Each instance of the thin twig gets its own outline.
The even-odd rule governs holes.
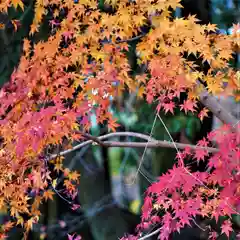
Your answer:
[[[174,145],[174,149],[176,149],[176,150],[179,155],[182,162],[184,162],[180,154],[179,148],[175,142],[174,141],[166,125],[159,114],[157,114],[159,119],[164,127],[169,136],[171,140],[173,145]],[[196,177],[184,166],[183,168],[186,173],[192,177],[207,189],[209,190],[209,189],[201,180]]]
[[[192,218],[193,223],[201,230],[204,232],[208,230],[210,228],[205,227],[207,228],[203,228],[194,220],[196,219]]]
[[[148,234],[138,239],[139,240],[144,240],[150,237],[155,235],[160,232],[161,229],[159,229],[161,228],[157,229],[151,233]]]
[[[144,149],[144,152],[143,153],[137,169],[136,173],[132,182],[132,186],[134,184],[137,179],[138,172],[141,170],[141,167],[143,163],[144,159],[147,149],[149,143],[150,143],[152,136],[155,125],[156,125],[157,115],[156,115],[152,125],[151,131]]]

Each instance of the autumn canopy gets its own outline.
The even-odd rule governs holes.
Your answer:
[[[219,216],[228,216],[222,227],[222,232],[228,236],[232,230],[230,218],[232,214],[239,214],[240,198],[240,148],[239,125],[237,121],[214,103],[212,96],[232,96],[239,100],[239,73],[234,71],[228,64],[235,49],[240,46],[240,25],[234,25],[232,36],[218,34],[215,25],[200,25],[194,15],[187,18],[173,18],[170,10],[181,7],[180,0],[133,0],[109,0],[105,2],[110,12],[101,10],[97,1],[91,0],[72,1],[46,0],[37,0],[35,4],[35,14],[29,36],[37,33],[45,15],[51,13],[53,18],[49,22],[51,29],[51,34],[47,41],[40,41],[34,45],[29,39],[24,39],[23,53],[18,66],[11,75],[11,79],[0,89],[0,134],[1,138],[0,161],[0,208],[7,208],[15,221],[2,228],[2,239],[10,226],[16,224],[23,225],[28,232],[40,216],[39,206],[44,199],[52,198],[53,191],[48,187],[52,182],[51,173],[47,166],[48,160],[55,164],[55,171],[65,171],[66,181],[65,186],[70,196],[74,197],[79,174],[63,168],[63,157],[52,158],[60,145],[62,150],[70,149],[74,140],[84,139],[84,135],[91,127],[91,115],[95,113],[98,124],[107,124],[110,131],[114,131],[119,126],[108,109],[112,99],[126,92],[137,92],[138,97],[145,100],[150,104],[154,102],[158,103],[156,111],[173,112],[178,108],[185,113],[192,112],[202,120],[210,110],[225,123],[222,128],[210,133],[207,138],[200,141],[194,152],[187,148],[177,154],[176,166],[147,189],[145,202],[142,209],[142,221],[138,229],[139,233],[155,224],[160,224],[158,233],[161,240],[167,239],[172,232],[178,231],[198,215],[218,220]],[[126,53],[131,39],[139,39],[137,46],[138,64],[145,69],[142,73],[134,76],[130,74],[130,66]],[[183,163],[187,157],[194,157],[201,162],[208,156],[208,169],[204,172],[193,172]],[[25,12],[24,2],[17,0],[0,1],[0,12],[7,12],[8,7],[13,6]],[[213,141],[220,150],[210,154],[205,148],[212,147]],[[206,63],[210,66],[208,72],[203,72],[201,65]],[[180,103],[181,93],[187,93],[187,99]],[[199,101],[205,104],[206,108],[199,110]],[[27,222],[22,216],[23,212],[29,216]],[[189,55],[193,56],[198,61],[189,61]],[[138,236],[129,236],[128,239],[139,239]],[[146,26],[150,27],[150,31],[143,31]],[[214,236],[215,232],[210,229],[210,235]],[[64,17],[59,13],[65,11]],[[165,213],[160,216],[160,211]]]

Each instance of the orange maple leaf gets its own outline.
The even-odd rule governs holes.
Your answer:
[[[46,202],[48,199],[54,200],[53,199],[54,192],[50,190],[48,190],[44,192],[43,195],[43,196]]]
[[[209,116],[208,115],[209,110],[207,108],[203,108],[199,114],[198,115],[199,118],[202,122],[204,118]]]

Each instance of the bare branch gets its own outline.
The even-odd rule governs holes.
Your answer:
[[[200,146],[181,143],[177,143],[177,142],[174,143],[166,141],[156,140],[152,138],[149,139],[149,136],[144,134],[132,132],[115,132],[117,133],[112,133],[104,135],[99,137],[95,137],[91,135],[87,134],[82,134],[86,138],[90,139],[75,146],[71,149],[66,150],[61,152],[58,154],[54,154],[50,156],[50,159],[54,159],[58,156],[63,156],[67,154],[75,151],[81,148],[90,144],[93,144],[94,142],[98,145],[105,147],[116,147],[137,148],[145,148],[146,146],[150,148],[161,148],[159,147],[171,148],[175,149],[176,145],[178,149],[182,149],[189,148],[192,150],[202,149],[212,153],[215,153],[219,151],[219,149],[210,147],[202,147]],[[101,141],[103,140],[114,137],[118,137],[121,136],[125,136],[139,138],[147,141],[149,142],[128,142],[108,141]]]
[[[148,138],[150,142],[151,141],[156,141],[155,139],[151,138],[147,135],[139,133],[131,132],[114,132],[116,133],[111,133],[97,137],[98,141],[104,140],[109,138],[116,137],[124,136],[129,137],[134,137],[148,141]],[[61,152],[58,154],[52,154],[50,157],[50,159],[53,159],[57,157],[58,156],[63,156],[67,154],[80,149],[90,144],[94,144],[92,143],[97,141],[89,140],[84,142],[83,142],[75,146],[71,149],[66,150]],[[84,134],[76,130],[76,133],[79,133],[83,135]],[[91,137],[97,139],[93,136],[91,136]],[[85,136],[87,136],[86,133]]]

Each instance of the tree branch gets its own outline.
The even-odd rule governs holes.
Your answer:
[[[181,143],[177,143],[177,142],[174,143],[166,141],[156,140],[144,134],[132,132],[117,132],[115,133],[110,133],[99,137],[95,137],[91,135],[83,133],[79,133],[84,137],[88,139],[90,139],[75,146],[71,149],[66,150],[61,152],[58,154],[54,154],[50,156],[50,159],[54,159],[58,156],[63,156],[74,151],[78,150],[83,147],[94,143],[94,142],[98,145],[105,147],[116,147],[141,148],[145,148],[147,144],[148,149],[149,148],[158,148],[163,147],[176,149],[175,148],[176,145],[178,149],[184,149],[188,147],[192,150],[202,149],[212,153],[215,153],[219,151],[219,149],[210,147],[202,147],[200,146]],[[114,137],[118,137],[121,136],[125,136],[139,138],[147,141],[149,142],[128,142],[108,141],[103,141],[103,140]]]
[[[204,89],[200,94],[199,97],[200,97],[200,101],[220,120],[224,123],[227,124],[231,125],[234,128],[239,122],[239,120],[232,115],[232,114],[225,110],[217,100],[215,97],[208,93],[208,91]],[[198,84],[201,84],[199,81]]]
[[[234,130],[236,130],[235,127],[239,122],[240,121],[231,114],[224,109],[214,96],[213,96],[204,88],[200,94],[199,93],[200,100],[216,117],[224,123],[227,124],[231,125]],[[130,42],[136,40],[137,40],[145,36],[146,36],[146,34],[142,34],[140,35],[130,39],[124,40],[120,40],[116,42],[118,43],[126,42]],[[204,85],[199,81],[197,81],[197,85]],[[196,70],[191,67],[190,68],[194,71]]]

